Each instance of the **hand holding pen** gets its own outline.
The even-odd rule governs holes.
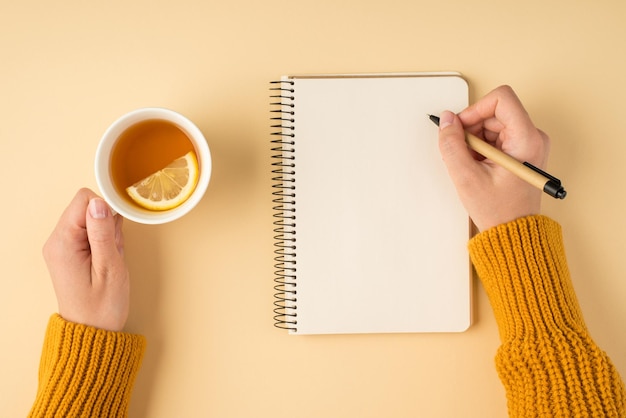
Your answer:
[[[479,138],[516,160],[529,163],[536,173],[544,173],[546,182],[554,179],[543,171],[547,162],[550,144],[549,136],[535,127],[515,92],[509,86],[500,86],[458,114],[445,111],[440,116],[439,148],[450,176],[465,207],[475,224],[481,231],[500,224],[525,216],[539,214],[540,210],[542,190],[528,181],[521,178],[519,174],[468,148],[465,136],[466,132]],[[561,194],[554,197],[564,197],[564,189]]]

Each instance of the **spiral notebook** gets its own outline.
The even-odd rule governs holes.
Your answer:
[[[438,150],[437,128],[427,117],[447,109],[458,112],[468,105],[468,84],[458,73],[403,73],[306,76],[285,76],[271,84],[273,141],[273,190],[275,237],[275,325],[294,334],[457,332],[465,331],[470,325],[470,266],[466,246],[469,235],[469,219],[457,197]]]

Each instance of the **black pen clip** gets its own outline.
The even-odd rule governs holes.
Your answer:
[[[548,180],[544,186],[543,191],[555,198],[562,199],[566,197],[567,193],[562,186],[561,181],[557,178],[544,171],[533,165],[527,162],[523,162],[523,164],[531,169],[547,178]]]

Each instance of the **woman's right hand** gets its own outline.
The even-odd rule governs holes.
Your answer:
[[[508,86],[500,86],[458,114],[444,110],[440,116],[439,146],[441,154],[459,196],[475,225],[482,231],[524,216],[539,214],[541,205],[542,191],[531,185],[504,168],[470,150],[465,141],[466,131],[484,140],[509,155],[520,161],[526,161],[544,170],[548,159],[550,143],[549,137],[543,132],[535,127],[515,92]]]

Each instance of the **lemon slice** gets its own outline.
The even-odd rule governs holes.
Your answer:
[[[175,160],[164,168],[152,174],[127,188],[126,191],[132,200],[139,205],[147,209],[160,211],[172,209],[178,206],[188,199],[193,192],[197,184],[199,172],[197,160],[194,152],[190,151],[189,153]]]

